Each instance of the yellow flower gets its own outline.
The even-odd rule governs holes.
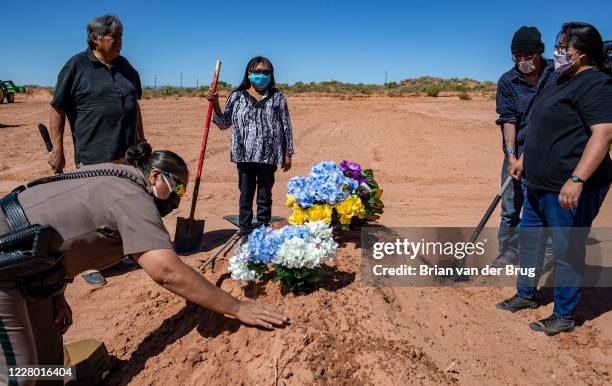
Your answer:
[[[351,223],[352,219],[351,217],[347,217],[343,215],[339,219],[341,224],[345,224],[347,225]]]
[[[294,195],[288,195],[286,200],[285,205],[288,208],[293,208],[296,204],[296,199]]]
[[[288,220],[290,224],[295,225],[302,225],[307,220],[305,211],[298,206],[296,205],[294,208],[292,213]]]
[[[306,210],[306,214],[308,221],[317,221],[321,220],[327,223],[331,223],[332,217],[332,207],[326,203],[322,205],[314,205]]]
[[[365,216],[365,208],[360,198],[356,195],[353,195],[348,198],[342,202],[336,205],[336,210],[340,216],[340,221],[342,224],[346,224],[350,223],[350,219],[355,216],[362,218]]]

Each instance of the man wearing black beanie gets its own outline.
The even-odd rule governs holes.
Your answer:
[[[522,152],[528,129],[527,122],[527,116],[532,103],[535,97],[540,90],[556,81],[558,74],[554,72],[554,66],[551,60],[541,58],[545,48],[539,30],[535,27],[522,26],[515,33],[511,42],[511,51],[514,67],[502,75],[498,82],[496,101],[499,117],[495,122],[502,128],[504,158],[501,174],[502,184],[509,174],[515,178],[502,196],[500,229],[498,237],[499,243],[499,255],[492,265],[498,267],[504,267],[509,264],[518,263],[518,227],[524,196],[520,180],[522,172]]]

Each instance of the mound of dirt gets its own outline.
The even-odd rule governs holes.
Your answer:
[[[152,384],[160,381],[160,373],[164,373],[164,379],[176,384],[201,384],[205,379],[207,384],[375,384],[409,384],[413,383],[446,384],[456,382],[452,375],[437,367],[423,348],[401,334],[389,324],[379,322],[393,313],[393,304],[385,300],[385,293],[378,289],[360,287],[360,273],[354,270],[360,265],[360,252],[355,241],[348,241],[339,251],[337,259],[325,267],[327,275],[317,290],[308,294],[283,293],[279,283],[264,282],[243,288],[225,272],[226,260],[216,262],[218,270],[205,275],[212,281],[234,295],[281,305],[287,314],[292,316],[290,324],[282,329],[270,331],[246,327],[239,323],[180,300],[168,293],[152,288],[138,295],[128,314],[114,326],[115,334],[105,341],[118,360],[116,369],[109,382],[113,384]],[[145,320],[156,325],[149,324],[144,328],[138,328]],[[197,265],[197,259],[192,259],[193,266]],[[351,236],[359,238],[358,233]]]

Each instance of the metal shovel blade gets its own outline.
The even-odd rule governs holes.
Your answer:
[[[200,252],[203,250],[203,239],[205,220],[200,220],[178,217],[177,219],[174,243],[174,246],[177,253],[182,254]]]

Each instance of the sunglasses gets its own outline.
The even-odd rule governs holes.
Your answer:
[[[172,174],[167,172],[162,172],[162,176],[172,192],[173,190],[180,199],[186,192],[186,188],[185,184],[182,183],[179,178]],[[166,176],[170,178],[174,181],[175,185],[174,189],[172,189],[170,185],[166,179]]]

